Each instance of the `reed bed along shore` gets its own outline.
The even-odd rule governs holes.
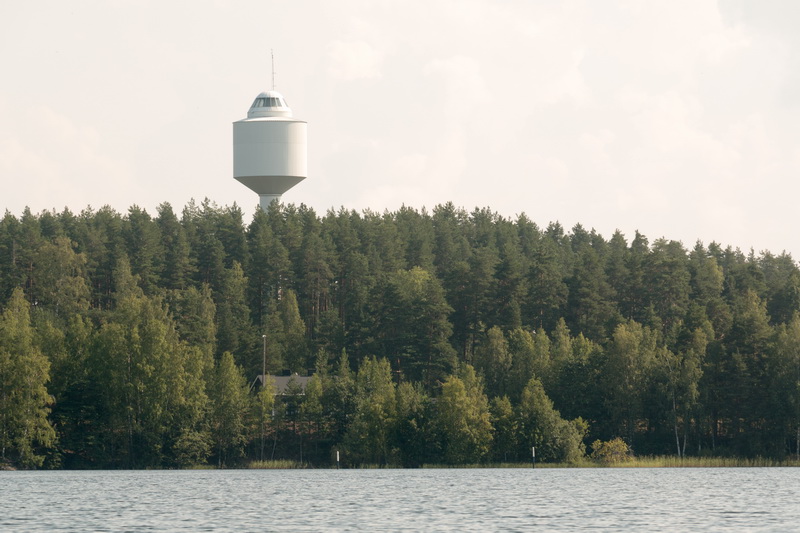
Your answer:
[[[312,466],[307,463],[293,460],[269,460],[267,461],[253,461],[247,464],[247,469],[301,469],[312,468]],[[318,468],[326,468],[324,467],[315,467]]]
[[[724,457],[688,457],[666,456],[644,456],[631,458],[630,460],[616,463],[612,463],[602,466],[621,467],[639,467],[643,468],[660,467],[670,468],[715,467],[795,467],[800,466],[800,461],[793,459],[780,460],[760,457],[752,458]]]
[[[613,462],[601,462],[588,459],[573,463],[547,463],[513,462],[466,464],[462,465],[432,464],[421,465],[424,469],[525,468],[549,469],[554,468],[711,468],[754,467],[800,467],[800,463],[797,459],[781,460],[766,458],[708,457],[646,456],[641,456]],[[336,469],[336,465],[313,465],[303,462],[288,460],[275,460],[271,461],[254,461],[247,464],[245,468],[252,469]],[[399,469],[404,467],[397,465],[390,465],[366,464],[362,465],[342,465],[342,468],[357,469]]]
[[[542,463],[536,462],[534,466],[531,462],[523,463],[494,463],[463,465],[424,465],[423,468],[718,468],[741,467],[800,467],[800,461],[795,459],[787,460],[780,460],[768,458],[706,457],[649,456],[640,456],[612,462],[604,462],[587,459],[573,463]]]

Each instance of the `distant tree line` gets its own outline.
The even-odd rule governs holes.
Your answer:
[[[541,461],[577,461],[596,443],[622,439],[637,454],[769,456],[779,458],[800,455],[800,270],[789,254],[746,253],[714,243],[685,248],[680,242],[614,233],[609,240],[578,225],[567,231],[555,222],[542,229],[523,214],[511,220],[484,208],[468,212],[445,203],[430,211],[402,208],[395,212],[329,211],[322,217],[306,206],[274,204],[245,223],[240,207],[220,207],[208,201],[188,204],[179,215],[165,202],[153,216],[135,205],[124,215],[106,207],[97,210],[4,214],[0,229],[0,466],[72,468],[169,467],[210,463],[229,465],[253,459],[290,459],[330,466],[338,450],[346,464],[425,465],[529,460],[532,445]],[[304,390],[295,382],[279,395],[273,385],[254,386],[266,352],[268,374],[313,374]]]

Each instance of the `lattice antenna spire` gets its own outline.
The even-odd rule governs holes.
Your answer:
[[[274,56],[274,52],[275,51],[271,50],[272,70],[272,89],[274,92],[275,88],[275,69]]]

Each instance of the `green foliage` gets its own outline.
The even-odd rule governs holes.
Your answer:
[[[528,382],[537,372],[537,352],[534,340],[534,334],[522,328],[516,328],[508,333],[508,350],[512,358],[511,370],[505,378],[507,381],[507,391],[510,397],[517,401],[519,398],[523,389]]]
[[[616,326],[612,340],[606,352],[605,363],[602,370],[604,379],[602,385],[606,405],[611,414],[610,420],[612,432],[625,435],[629,440],[633,439],[637,422],[643,415],[645,398],[645,393],[650,385],[649,381],[652,377],[658,348],[656,335],[652,330],[633,321]]]
[[[245,457],[330,464],[333,450],[343,450],[348,462],[416,466],[440,462],[525,461],[533,441],[542,460],[580,461],[584,439],[607,441],[621,435],[640,455],[800,457],[800,349],[800,268],[788,254],[753,253],[698,243],[689,251],[679,242],[617,232],[608,240],[578,224],[569,232],[556,222],[542,229],[524,215],[509,220],[484,207],[469,211],[447,204],[420,211],[405,207],[395,212],[328,211],[322,218],[306,206],[272,204],[246,224],[239,206],[221,207],[208,200],[187,205],[178,218],[169,204],[159,205],[155,218],[136,205],[121,215],[112,209],[12,214],[0,218],[0,307],[4,310],[0,343],[0,438],[5,459],[19,466],[110,467],[196,466],[209,461],[232,464]],[[261,371],[265,333],[269,373],[318,371],[304,390],[297,384],[280,395],[247,387]]]
[[[268,434],[275,410],[275,398],[277,391],[272,377],[266,376],[264,382],[258,391],[252,403],[253,409],[253,419],[258,426],[257,435],[260,441],[260,448],[259,459],[264,462],[265,456],[265,450]],[[319,386],[314,388],[315,391],[319,390]],[[315,384],[319,381],[315,379]]]
[[[164,203],[158,206],[158,215],[156,222],[160,231],[160,242],[163,255],[157,258],[162,281],[161,286],[168,289],[177,290],[186,289],[189,285],[194,269],[190,256],[190,248],[185,228],[181,224],[169,203]]]
[[[118,298],[117,307],[107,323],[103,324],[94,337],[88,364],[90,370],[89,381],[104,385],[96,391],[101,412],[106,413],[93,428],[93,439],[101,449],[109,450],[118,464],[130,467],[161,465],[176,439],[186,440],[190,435],[202,433],[208,405],[205,384],[211,364],[210,354],[197,347],[190,347],[182,343],[166,307],[160,298],[143,296],[140,291],[131,290]]]
[[[522,448],[521,453],[534,446],[537,451],[537,456],[540,460],[545,461],[568,463],[579,461],[585,454],[585,448],[583,442],[589,427],[580,419],[568,422],[562,418],[545,392],[540,380],[533,378],[523,391],[521,400],[517,408],[518,441]]]
[[[39,304],[50,308],[54,313],[69,316],[84,312],[88,309],[90,292],[87,283],[85,268],[86,255],[74,252],[74,244],[66,237],[58,237],[51,243],[44,243],[38,250],[35,258],[37,294],[40,299]]]
[[[344,444],[351,461],[357,464],[378,464],[382,465],[392,462],[392,451],[390,447],[390,439],[397,413],[395,391],[395,387],[392,381],[390,364],[384,359],[378,360],[373,357],[364,360],[360,366],[355,382],[355,411],[353,419],[344,438]]]
[[[487,383],[487,389],[490,396],[494,397],[506,394],[512,366],[512,354],[502,331],[499,327],[495,326],[488,331],[484,342],[480,344],[476,352],[476,367],[483,375]]]
[[[398,454],[400,464],[405,467],[421,467],[430,455],[431,435],[430,418],[431,400],[419,383],[402,382],[396,388],[396,408],[397,412],[392,443]]]
[[[224,352],[216,368],[210,384],[210,394],[213,404],[211,415],[211,433],[215,446],[215,451],[219,465],[228,464],[237,460],[243,456],[245,445],[247,441],[247,416],[251,400],[248,391],[247,383],[241,370],[235,363],[231,353]]]
[[[490,420],[494,430],[493,437],[493,460],[497,462],[507,462],[515,457],[519,447],[518,438],[518,422],[514,414],[512,403],[507,396],[493,398],[490,404]]]
[[[291,290],[287,290],[279,302],[274,319],[269,323],[276,326],[275,338],[273,342],[273,350],[277,350],[281,355],[280,359],[283,363],[283,368],[295,373],[305,373],[310,367],[308,344],[306,334],[306,326],[300,315],[296,294]]]
[[[443,459],[450,464],[481,462],[489,452],[492,440],[492,427],[489,412],[488,400],[483,391],[483,383],[470,365],[463,365],[459,376],[449,376],[442,385],[442,393],[438,400],[436,423],[442,439]]]
[[[0,462],[11,461],[27,468],[42,466],[44,459],[41,449],[55,444],[56,434],[47,416],[52,400],[46,389],[50,366],[49,362],[34,344],[28,304],[21,289],[15,289],[0,318]]]
[[[249,374],[254,374],[260,369],[261,351],[255,348],[261,343],[256,343],[257,336],[252,324],[246,296],[247,280],[242,267],[237,261],[229,268],[224,268],[220,290],[215,292],[217,341],[217,351],[221,353],[227,351],[236,355],[237,363],[247,369]]]
[[[448,341],[452,329],[447,319],[452,309],[446,302],[444,291],[436,277],[419,267],[415,267],[410,270],[398,270],[387,275],[381,287],[374,317],[375,348],[389,358],[394,364],[395,369],[406,379],[423,382],[429,385],[442,378],[452,369],[455,362],[455,351]]]
[[[632,459],[631,453],[629,447],[625,441],[618,437],[608,441],[603,441],[597,440],[591,444],[592,451],[590,455],[591,459],[606,464],[624,463]]]
[[[216,307],[213,301],[211,290],[207,284],[203,284],[200,288],[192,287],[171,291],[168,295],[169,303],[176,318],[176,328],[181,339],[189,345],[200,349],[209,356],[215,353],[217,330],[215,322]]]
[[[178,437],[173,446],[173,450],[176,464],[181,467],[188,467],[205,464],[211,453],[211,442],[209,433],[190,429],[185,429]]]

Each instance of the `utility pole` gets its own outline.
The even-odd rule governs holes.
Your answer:
[[[262,376],[262,387],[266,386],[266,372],[267,350],[267,334],[262,335],[263,343],[263,353]]]
[[[267,347],[267,334],[262,334],[263,346],[262,378],[262,393],[265,394],[266,384],[266,369]],[[261,415],[262,420],[261,429],[261,448],[260,459],[263,463],[264,459],[265,437],[265,418],[266,414],[264,411],[263,401],[262,400]]]

